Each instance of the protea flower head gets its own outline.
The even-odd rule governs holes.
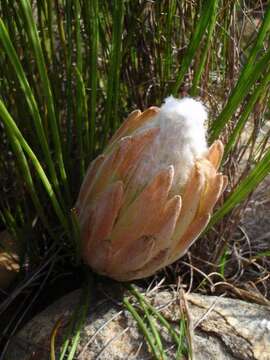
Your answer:
[[[208,224],[213,207],[227,184],[227,178],[217,171],[223,154],[223,144],[219,141],[214,142],[210,148],[207,147],[204,123],[207,118],[207,112],[201,103],[190,98],[179,100],[169,97],[161,108],[151,107],[143,112],[136,110],[131,113],[112,138],[102,155],[98,156],[90,165],[84,180],[75,206],[81,230],[83,259],[95,271],[120,281],[124,281],[147,277],[183,256],[194,241]]]

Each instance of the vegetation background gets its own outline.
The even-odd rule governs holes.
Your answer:
[[[209,143],[220,137],[226,145],[222,171],[229,176],[229,185],[207,230],[186,257],[151,279],[154,283],[165,277],[163,285],[176,284],[180,278],[185,289],[217,294],[225,291],[231,295],[262,303],[269,300],[270,244],[267,236],[260,242],[246,236],[239,224],[245,209],[249,209],[252,194],[270,171],[269,123],[270,49],[269,45],[270,25],[270,2],[261,0],[148,0],[113,0],[109,1],[87,0],[0,0],[0,180],[0,229],[9,231],[13,238],[20,260],[20,270],[16,279],[8,288],[1,290],[0,323],[3,358],[11,337],[28,319],[58,296],[84,283],[86,276],[80,260],[77,226],[71,211],[88,164],[104,147],[107,141],[129,112],[137,108],[144,109],[152,105],[160,105],[165,97],[171,94],[178,97],[186,95],[197,97],[205,103],[209,111]],[[62,354],[69,352],[71,360],[74,351],[67,342]],[[269,190],[265,189],[260,201],[269,201]],[[148,286],[150,279],[139,282],[141,286]]]

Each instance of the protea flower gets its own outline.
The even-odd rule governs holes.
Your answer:
[[[83,183],[75,206],[81,230],[83,259],[95,271],[120,281],[124,281],[147,277],[183,256],[208,223],[213,207],[219,198],[227,183],[226,177],[217,172],[223,153],[223,144],[216,140],[208,150],[206,142],[204,123],[207,118],[206,110],[201,103],[190,98],[179,100],[169,97],[161,108],[151,107],[145,111],[135,110],[128,117],[112,138],[103,154],[97,157],[90,165]]]

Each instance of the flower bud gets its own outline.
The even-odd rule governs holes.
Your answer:
[[[208,150],[204,125],[207,118],[207,112],[201,103],[190,98],[179,100],[169,97],[161,108],[151,107],[142,113],[138,110],[133,111],[111,139],[103,154],[96,158],[90,165],[80,190],[76,205],[82,240],[82,256],[85,262],[97,272],[122,281],[147,277],[183,256],[194,241],[208,224],[212,210],[227,183],[227,178],[217,171],[223,155],[223,144],[216,140]]]

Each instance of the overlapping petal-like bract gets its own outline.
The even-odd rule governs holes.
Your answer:
[[[193,160],[185,162],[181,157],[181,153],[175,151],[170,164],[170,147],[164,150],[161,136],[162,128],[160,124],[169,113],[162,114],[163,108],[151,107],[143,112],[137,110],[133,111],[115,134],[102,155],[98,156],[90,165],[81,188],[75,207],[81,229],[82,245],[82,258],[95,271],[120,281],[125,281],[147,277],[183,256],[194,241],[208,224],[212,210],[227,184],[227,178],[217,171],[223,155],[223,145],[219,140],[213,143],[211,147],[201,151],[199,156],[189,150],[189,138],[185,134],[178,140],[186,142],[183,152]],[[166,120],[166,126],[172,116],[182,116],[182,121],[191,121],[188,117],[173,108]],[[163,152],[162,162],[158,154],[159,150],[158,145]],[[191,106],[195,100],[189,99]],[[156,153],[158,160],[154,162]],[[166,142],[170,143],[167,136]],[[179,162],[175,155],[179,156]]]

